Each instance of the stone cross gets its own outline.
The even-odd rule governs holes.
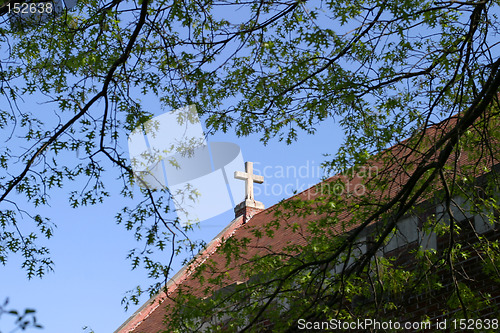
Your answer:
[[[264,182],[264,177],[259,175],[254,175],[253,172],[253,162],[245,162],[245,168],[246,172],[236,171],[235,170],[234,177],[234,178],[242,180],[245,180],[246,184],[245,193],[245,199],[248,200],[255,200],[254,198],[253,183],[258,183],[260,184]]]

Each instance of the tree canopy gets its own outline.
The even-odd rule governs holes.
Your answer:
[[[133,197],[133,175],[124,142],[129,133],[152,117],[141,101],[154,98],[167,110],[195,103],[209,131],[234,131],[239,135],[259,134],[263,144],[276,139],[286,144],[300,139],[298,132],[313,134],[318,123],[333,117],[347,135],[340,149],[324,166],[340,172],[354,170],[380,157],[380,176],[369,193],[353,203],[328,192],[315,199],[307,215],[318,211],[331,217],[315,227],[309,247],[300,248],[300,260],[266,259],[252,267],[265,276],[271,271],[279,272],[274,282],[261,289],[249,287],[258,301],[247,307],[249,322],[234,322],[234,327],[253,329],[274,298],[297,298],[298,286],[311,285],[323,295],[307,299],[306,314],[293,309],[286,313],[284,327],[303,315],[317,317],[355,292],[367,293],[372,289],[384,294],[387,283],[393,292],[411,280],[419,287],[421,275],[405,279],[406,270],[395,270],[373,285],[363,284],[361,278],[374,269],[373,260],[398,221],[436,190],[449,208],[458,192],[467,194],[480,166],[484,175],[491,172],[498,157],[498,95],[500,83],[499,1],[189,1],[81,1],[72,9],[47,14],[51,19],[37,20],[4,12],[0,26],[0,91],[1,95],[0,124],[4,139],[0,155],[0,263],[15,253],[22,254],[28,276],[43,275],[52,265],[48,248],[37,244],[37,236],[51,237],[54,228],[48,217],[36,214],[36,206],[50,204],[50,191],[82,181],[85,187],[69,191],[69,202],[74,206],[98,204],[109,194],[109,184],[102,181],[104,173],[119,173],[122,196]],[[117,221],[134,232],[147,249],[168,251],[172,256],[182,248],[197,252],[196,244],[178,241],[185,233],[177,221],[164,217],[168,210],[169,192],[142,189],[136,205],[117,212]],[[320,236],[339,221],[340,210],[361,207],[352,217],[357,236],[374,221],[390,221],[375,236],[359,264],[325,286],[324,267],[338,263],[343,253],[354,245],[356,237],[340,237],[334,242]],[[448,225],[439,219],[425,226],[451,238],[449,252],[423,255],[430,270],[449,264],[451,273],[461,243],[452,236],[458,230],[452,217]],[[157,283],[150,290],[157,291],[168,276],[171,260],[154,262],[147,251],[130,252],[134,265],[144,265]],[[489,253],[485,262],[498,280],[498,243],[483,240],[481,253]],[[419,132],[454,115],[458,115],[429,140]],[[405,175],[407,183],[397,187],[397,194],[377,196],[393,183],[396,175]],[[455,295],[463,314],[468,315],[463,289],[457,281]],[[406,148],[397,156],[376,155],[397,143]],[[495,200],[482,196],[480,210],[498,208]],[[460,167],[451,162],[464,150],[471,160]],[[46,111],[29,108],[24,102],[34,98]],[[334,294],[340,283],[351,288],[351,293]],[[493,193],[497,183],[494,176],[491,185],[481,187]],[[18,225],[29,223],[28,234],[21,233]],[[20,214],[28,214],[31,220],[19,220]],[[283,208],[302,214],[296,206]],[[382,262],[380,270],[392,265]]]

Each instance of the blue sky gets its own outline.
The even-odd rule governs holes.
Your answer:
[[[120,302],[127,292],[139,285],[146,286],[154,281],[147,280],[147,272],[140,269],[132,271],[130,261],[126,259],[129,250],[142,245],[134,240],[133,233],[125,230],[125,226],[116,224],[115,215],[125,205],[134,206],[134,202],[127,202],[119,193],[120,183],[115,180],[116,171],[105,178],[112,195],[103,204],[75,209],[70,207],[67,193],[82,184],[69,184],[61,190],[51,192],[50,207],[37,208],[36,213],[48,215],[57,227],[51,240],[38,240],[51,249],[51,257],[55,263],[53,271],[41,278],[27,279],[25,271],[20,268],[23,259],[12,255],[6,266],[0,266],[0,303],[9,298],[9,309],[23,310],[27,308],[35,308],[38,321],[45,329],[29,329],[25,332],[73,333],[84,332],[83,327],[88,327],[97,333],[114,332],[148,297],[144,296],[139,305],[133,306],[126,312]],[[331,119],[318,125],[316,135],[308,135],[299,131],[299,140],[290,145],[272,140],[266,147],[259,140],[259,135],[240,138],[231,133],[217,133],[207,140],[237,143],[241,147],[244,161],[253,161],[255,173],[263,175],[265,179],[264,184],[255,186],[255,199],[263,202],[267,208],[292,195],[294,190],[302,191],[318,182],[321,177],[320,165],[324,160],[324,153],[335,153],[342,140],[342,133]],[[234,212],[231,210],[201,223],[190,235],[193,240],[201,239],[208,242],[220,232],[234,217]],[[59,121],[59,116],[68,118],[71,114],[61,115],[56,106],[39,102],[44,99],[33,96],[22,106],[41,115],[48,124]],[[165,112],[147,96],[142,96],[146,107],[157,116]],[[10,316],[4,315],[0,320],[1,333],[10,332],[13,326]],[[181,257],[174,264],[174,273],[181,268]],[[122,151],[127,151],[127,142],[121,142]],[[168,260],[170,256],[166,253],[158,255]],[[102,105],[93,111],[100,115]],[[69,154],[67,158],[73,159],[74,155]],[[122,133],[125,138],[130,133]],[[241,181],[242,188],[246,185]]]
[[[44,330],[30,329],[26,332],[48,332],[53,333],[84,332],[82,328],[88,326],[98,333],[112,332],[134,312],[138,306],[132,307],[126,313],[120,302],[126,292],[139,284],[144,285],[148,283],[146,271],[141,270],[131,271],[131,262],[125,259],[129,250],[140,245],[133,238],[132,232],[126,231],[123,225],[116,225],[114,215],[124,206],[124,198],[114,194],[101,205],[71,209],[65,194],[69,189],[52,194],[51,207],[44,207],[39,212],[49,214],[57,227],[54,237],[48,241],[42,240],[51,250],[55,271],[41,278],[27,279],[19,258],[12,257],[6,266],[0,266],[0,302],[9,297],[9,308],[21,309],[35,308],[38,321],[44,326]],[[240,138],[231,133],[218,133],[208,139],[212,141],[234,142],[241,147],[244,160],[254,162],[255,172],[265,176],[264,184],[255,186],[256,199],[264,203],[266,208],[289,196],[293,189],[303,190],[319,181],[321,177],[320,167],[324,153],[334,153],[340,144],[342,137],[341,132],[331,119],[319,126],[316,135],[301,134],[298,141],[288,146],[283,143],[272,141],[265,147],[259,140],[258,135]],[[192,232],[191,238],[202,239],[208,242],[235,217],[231,210],[201,223],[200,228]],[[0,319],[0,332],[10,332],[11,326],[10,318],[5,316]],[[175,265],[175,272],[181,267],[179,258]]]

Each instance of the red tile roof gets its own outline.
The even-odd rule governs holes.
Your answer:
[[[246,224],[242,223],[241,217],[236,219],[211,242],[208,246],[194,261],[189,268],[184,268],[172,278],[166,289],[168,293],[162,292],[153,298],[142,307],[125,323],[114,333],[156,333],[165,329],[164,323],[167,313],[164,306],[175,302],[166,295],[172,296],[179,285],[201,298],[205,296],[198,280],[192,277],[193,268],[197,266],[209,258],[216,264],[214,269],[219,271],[227,271],[226,284],[228,286],[244,279],[240,274],[240,269],[250,262],[254,256],[260,256],[278,251],[292,244],[301,246],[306,245],[310,236],[307,226],[307,222],[312,220],[310,215],[313,211],[308,211],[304,206],[303,211],[294,211],[279,217],[280,228],[279,236],[273,237],[270,225],[276,219],[275,214],[279,210],[279,205],[275,205],[256,214]],[[447,132],[447,128],[453,128],[459,118],[455,116],[440,123],[425,129],[419,139],[406,140],[375,156],[374,160],[368,163],[372,169],[384,173],[391,181],[384,185],[380,183],[383,178],[378,174],[365,178],[359,176],[359,169],[354,178],[343,175],[337,175],[317,185],[320,186],[334,186],[338,180],[348,181],[352,191],[358,186],[373,184],[384,188],[376,192],[380,202],[384,202],[389,198],[393,198],[405,185],[409,181],[411,174],[418,166],[438,158],[438,154],[433,151],[434,143],[442,138]],[[247,251],[240,256],[238,262],[233,262],[228,268],[224,265],[226,258],[224,254],[216,251],[222,241],[231,237],[238,240],[242,240],[247,238],[251,240],[247,247]],[[352,230],[357,226],[349,223],[354,210],[346,210],[338,217],[341,222],[332,230],[332,234],[338,234]],[[316,199],[322,194],[315,186],[290,198],[287,202],[295,199],[304,201]],[[458,153],[447,161],[464,166],[467,162],[467,155]],[[347,202],[352,200],[353,206],[364,203],[356,200],[361,196],[348,196]],[[492,166],[499,161],[487,161],[487,165]],[[204,274],[213,274],[213,271],[207,270]],[[261,233],[260,237],[255,236],[256,231]],[[390,167],[381,169],[390,162]],[[319,214],[312,219],[319,219]],[[485,172],[479,169],[479,173]]]

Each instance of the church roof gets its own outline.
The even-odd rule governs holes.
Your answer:
[[[156,333],[165,328],[164,321],[167,314],[165,306],[174,302],[171,297],[180,285],[201,298],[205,297],[202,290],[197,279],[192,277],[193,268],[204,262],[208,259],[217,264],[218,269],[227,271],[227,286],[237,283],[241,280],[238,269],[232,269],[249,263],[253,257],[260,256],[278,251],[290,245],[306,245],[310,234],[307,227],[307,222],[311,220],[310,212],[306,214],[296,213],[280,215],[279,219],[280,225],[279,236],[274,236],[269,226],[276,218],[280,205],[275,205],[256,214],[244,225],[242,216],[235,218],[207,247],[203,252],[198,255],[190,265],[185,267],[172,278],[162,292],[149,300],[120,327],[114,333]],[[447,129],[452,129],[459,118],[455,116],[425,129],[422,141],[429,140],[419,144],[421,149],[417,150],[409,146],[407,139],[375,156],[368,164],[374,168],[392,163],[390,168],[386,169],[382,172],[391,172],[391,182],[382,186],[382,190],[377,194],[382,198],[393,198],[408,182],[412,172],[419,165],[429,162],[428,158],[437,159],[439,152],[433,152],[433,143],[442,138],[447,133]],[[246,253],[242,254],[238,262],[233,262],[230,268],[224,266],[226,259],[225,255],[217,251],[218,245],[231,237],[242,240],[247,238],[251,240],[247,246]],[[339,174],[286,200],[310,200],[318,197],[320,193],[317,186],[332,186],[338,181],[347,177]],[[340,222],[331,233],[336,234],[348,232],[354,229],[358,225],[348,223],[352,212],[346,211],[342,213]],[[380,177],[365,178],[348,176],[352,189],[363,182],[379,181]],[[464,153],[450,156],[459,165],[466,164],[467,158]],[[496,165],[499,161],[486,161],[489,166]],[[255,237],[255,230],[261,231],[259,237]],[[203,274],[211,274],[209,269]],[[411,166],[406,168],[401,168],[402,165]],[[355,200],[353,196],[347,200]],[[424,197],[421,202],[425,201]]]

